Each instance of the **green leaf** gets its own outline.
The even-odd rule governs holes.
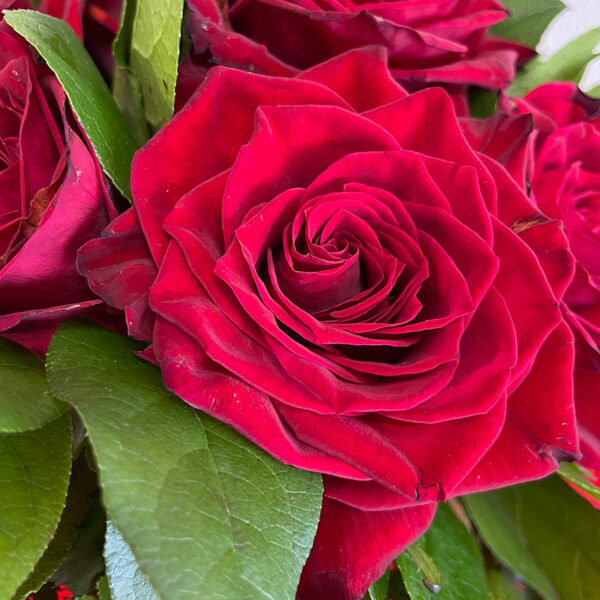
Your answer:
[[[487,580],[489,591],[489,600],[525,600],[525,597],[521,590],[517,588],[514,581],[509,581],[505,575],[499,570],[492,569],[487,572]]]
[[[595,477],[585,469],[576,463],[570,463],[564,462],[560,464],[558,473],[565,479],[575,485],[588,494],[597,501],[600,501],[600,488],[590,480]]]
[[[115,61],[115,68],[113,76],[112,89],[113,96],[127,123],[136,142],[141,146],[150,138],[151,132],[144,114],[142,91],[135,74],[130,67],[131,48],[134,22],[137,8],[137,0],[126,0],[123,4],[121,26],[113,44],[113,53]]]
[[[137,147],[122,116],[97,68],[70,26],[65,22],[32,10],[5,11],[5,21],[16,31],[32,44],[54,72],[65,90],[75,113],[86,133],[98,157],[100,164],[123,195],[130,199],[130,164]]]
[[[544,63],[539,56],[530,61],[517,75],[513,83],[507,90],[507,94],[514,96],[523,96],[538,86],[551,81],[570,81],[579,83],[587,65],[594,55],[594,50],[600,40],[600,28],[588,32],[566,46]]]
[[[15,432],[21,432],[38,429],[50,421],[55,419],[66,410],[67,406],[55,400],[47,389],[43,362],[35,355],[18,345],[6,339],[0,338],[0,433]]]
[[[121,29],[114,43],[114,56],[119,67],[113,90],[118,103],[135,133],[136,137],[140,138],[147,133],[143,117],[149,123],[151,132],[155,132],[170,120],[174,110],[175,91],[178,69],[181,30],[184,0],[129,0],[123,13]]]
[[[388,593],[389,584],[390,578],[390,573],[389,569],[385,571],[383,576],[378,579],[375,583],[370,586],[368,590],[364,600],[386,600]]]
[[[584,92],[587,95],[593,98],[600,98],[600,85],[592,88]]]
[[[71,419],[66,414],[37,430],[15,434],[0,435],[0,505],[2,512],[0,523],[0,571],[2,578],[0,589],[0,600],[10,600],[25,579],[29,576],[51,540],[65,505],[71,465]]]
[[[88,495],[93,489],[97,488],[97,482],[95,476],[91,477],[84,454],[80,454],[73,464],[69,485],[66,505],[62,512],[59,524],[46,550],[27,579],[20,587],[13,600],[22,600],[28,593],[36,591],[43,586],[59,566],[67,554],[73,543],[76,527],[84,518],[90,506]]]
[[[413,546],[412,551],[405,551],[396,561],[403,577],[406,588],[412,600],[431,600],[433,586],[440,585],[440,590],[436,596],[436,600],[487,600],[487,588],[482,558],[475,540],[464,526],[456,517],[447,504],[440,504],[433,522],[429,529]]]
[[[184,403],[163,388],[159,370],[137,358],[132,351],[141,347],[124,337],[86,322],[63,322],[53,340],[48,355],[48,371],[51,390],[61,399],[73,404],[83,417],[97,458],[105,505],[112,521],[131,550],[142,572],[162,600],[208,600],[229,597],[241,600],[293,599],[303,564],[308,556],[319,518],[322,491],[321,476],[283,465],[230,429]]]
[[[99,490],[91,498],[91,506],[82,523],[76,528],[73,543],[69,551],[59,567],[52,576],[51,580],[58,585],[62,584],[76,594],[83,594],[89,592],[98,575],[104,571],[103,547],[106,522],[106,514],[100,500]]]
[[[542,35],[555,16],[566,7],[561,0],[503,0],[503,5],[511,11],[511,16],[490,28],[493,34],[504,38],[513,40],[525,45],[535,48],[539,42]]]
[[[469,98],[469,104],[470,114],[472,117],[481,119],[491,117],[495,112],[497,107],[498,99],[497,94],[485,89],[472,86],[468,90]]]
[[[112,593],[112,600],[160,600],[160,598],[141,570],[130,548],[114,525],[109,521],[107,525],[105,547],[106,572]]]
[[[600,511],[596,511],[589,503],[573,491],[556,476],[539,481],[486,493],[467,496],[464,499],[482,538],[497,557],[519,574],[547,600],[577,600],[597,597],[600,589]]]
[[[102,576],[98,581],[96,586],[99,600],[111,600],[111,595],[108,580],[106,576]]]

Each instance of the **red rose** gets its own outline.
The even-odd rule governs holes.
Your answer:
[[[105,77],[111,79],[115,61],[112,55],[112,43],[119,29],[123,4],[123,0],[41,0],[38,8],[41,12],[68,22],[78,36],[85,44],[86,48]]]
[[[10,338],[39,353],[43,353],[58,322],[72,315],[93,313],[101,302],[89,289],[84,278],[78,274],[75,263],[77,249],[86,241],[98,235],[116,214],[105,189],[100,168],[85,139],[74,125],[63,92],[54,76],[42,65],[34,65],[30,51],[21,39],[16,39],[2,23],[0,34],[0,335]]]
[[[399,0],[371,2],[350,1],[342,3],[326,0],[317,4],[311,0],[238,0],[230,2],[227,14],[222,15],[215,0],[190,0],[189,29],[198,52],[210,52],[218,64],[245,68],[267,74],[280,75],[312,66],[351,49],[372,45],[383,45],[389,53],[389,65],[395,78],[414,89],[436,82],[453,86],[469,84],[495,89],[505,88],[514,78],[516,64],[533,56],[533,52],[517,44],[487,35],[487,29],[507,17],[508,11],[497,0]]]
[[[467,133],[477,147],[503,162],[519,182],[530,191],[530,196],[543,213],[550,218],[561,222],[576,263],[575,276],[564,294],[562,308],[576,335],[575,392],[583,465],[594,470],[600,470],[600,317],[600,101],[586,96],[573,83],[552,83],[541,86],[521,99],[501,98],[501,108],[505,111],[486,121],[465,120],[463,124]]]
[[[225,421],[284,462],[324,473],[325,497],[318,533],[300,583],[299,599],[355,599],[430,522],[436,503],[449,497],[545,476],[557,469],[557,460],[577,456],[572,393],[572,337],[557,305],[572,275],[572,261],[559,225],[544,218],[499,164],[473,151],[462,134],[448,94],[436,87],[409,96],[391,79],[381,50],[361,50],[342,55],[295,78],[266,77],[219,67],[210,70],[205,84],[178,114],[135,156],[132,173],[133,209],[80,251],[79,266],[93,288],[115,306],[126,309],[131,332],[149,338],[167,386],[189,403]],[[520,222],[536,222],[518,235]]]

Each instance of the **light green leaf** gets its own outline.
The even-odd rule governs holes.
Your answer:
[[[597,597],[600,589],[600,513],[556,476],[536,482],[464,497],[466,504],[483,539],[496,556],[520,575],[547,600],[578,600]]]
[[[66,414],[37,430],[15,434],[0,435],[0,571],[2,578],[0,589],[0,600],[10,600],[32,571],[51,540],[58,524],[65,504],[71,466],[71,422],[70,415]]]
[[[591,473],[587,472],[586,469],[575,463],[570,463],[564,462],[560,464],[559,473],[564,479],[575,485],[588,494],[596,500],[600,501],[600,488],[591,481],[594,477]]]
[[[142,134],[142,126],[133,109],[142,108],[146,120],[150,125],[151,131],[155,132],[169,121],[173,113],[179,57],[179,51],[184,0],[129,0],[129,4],[124,12],[122,27],[114,46],[115,57],[121,68],[114,92],[137,133]],[[132,93],[131,101],[127,102],[125,92]]]
[[[47,388],[43,362],[36,356],[20,346],[4,338],[0,338],[0,433],[15,432],[21,432],[38,429],[48,422],[55,419],[67,409],[66,405],[54,399]]]
[[[503,0],[503,5],[511,11],[511,16],[490,28],[493,34],[504,38],[513,40],[525,45],[535,48],[539,42],[542,35],[555,16],[566,7],[561,0]]]
[[[511,86],[507,90],[508,94],[514,96],[524,96],[530,91],[545,83],[553,81],[571,81],[579,84],[587,65],[593,57],[595,48],[600,41],[600,28],[588,32],[566,46],[544,63],[539,56],[530,61],[517,75]]]
[[[119,532],[109,520],[107,524],[105,547],[105,552],[106,571],[111,590],[111,596],[113,600],[161,600],[141,570],[129,547]]]
[[[131,47],[134,22],[137,8],[137,0],[126,0],[123,4],[121,26],[113,44],[113,53],[115,61],[115,68],[113,76],[112,89],[113,95],[117,104],[129,126],[135,140],[141,147],[150,138],[151,132],[144,114],[142,91],[135,74],[130,67]]]
[[[414,544],[411,552],[406,551],[395,561],[402,573],[405,586],[412,600],[432,600],[432,591],[438,584],[440,588],[435,600],[487,600],[487,587],[482,557],[479,551],[476,541],[454,514],[448,504],[439,504],[435,519],[426,533]]]
[[[97,68],[70,26],[65,22],[32,10],[5,11],[5,21],[16,31],[32,44],[54,72],[65,90],[75,113],[86,133],[97,155],[99,162],[117,187],[125,197],[130,198],[130,164],[137,147],[122,116]]]
[[[596,86],[591,89],[585,91],[585,94],[593,98],[600,98],[600,85]]]
[[[320,476],[283,465],[222,424],[188,406],[163,388],[159,370],[135,357],[132,351],[140,347],[126,338],[86,322],[63,322],[53,340],[48,355],[48,370],[51,390],[60,398],[73,404],[82,416],[96,454],[107,512],[135,557],[142,572],[162,600],[213,600],[232,597],[237,600],[294,599],[301,570],[313,542],[320,511],[322,488]]]

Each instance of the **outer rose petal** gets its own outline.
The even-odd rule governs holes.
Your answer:
[[[312,550],[302,574],[296,600],[355,600],[363,596],[369,585],[379,578],[398,554],[424,532],[430,525],[435,513],[435,503],[391,511],[361,511],[324,497],[319,526]]]
[[[527,377],[509,398],[506,422],[497,441],[479,463],[452,494],[456,496],[497,488],[547,476],[556,470],[560,460],[572,460],[578,457],[578,437],[574,420],[573,377],[573,338],[567,325],[561,323],[547,339],[540,351],[532,369]],[[518,472],[513,468],[513,464],[519,464]]]
[[[510,116],[502,112],[498,112],[488,119],[461,118],[461,125],[470,144],[473,148],[497,161],[504,166],[519,185],[524,189],[531,178],[532,160],[531,151],[532,153],[531,143],[533,139],[530,135],[533,130],[533,120],[531,115]]]
[[[126,311],[126,317],[129,334],[138,339],[151,341],[154,316],[148,305],[148,292],[158,272],[142,233],[136,211],[132,207],[112,222],[103,232],[103,237],[90,241],[78,250],[77,266],[80,274],[87,278],[89,287],[110,306]]]
[[[391,76],[390,72],[387,68],[387,54],[384,48],[376,46],[353,50],[318,65],[298,75],[299,78],[322,83],[339,94],[343,98],[358,112],[366,111],[406,97],[407,93]]]
[[[585,467],[600,472],[600,354],[590,348],[585,341],[576,335],[577,344],[575,370],[575,395],[578,425],[581,441],[581,449],[582,455],[581,464]]]
[[[74,303],[62,306],[57,306],[46,309],[28,310],[0,316],[0,335],[14,341],[40,356],[44,356],[59,323],[65,319],[81,315],[92,319],[110,328],[119,329],[120,319],[108,320],[101,299],[96,299],[78,303]]]
[[[259,44],[240,34],[233,32],[226,23],[221,10],[214,0],[188,0],[187,5],[190,10],[187,23],[188,31],[193,41],[195,53],[202,56],[209,51],[212,59],[206,61],[206,67],[210,67],[214,64],[238,68],[267,75],[282,76],[294,76],[299,70],[283,62],[271,54],[264,45]]]

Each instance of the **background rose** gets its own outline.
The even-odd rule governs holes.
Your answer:
[[[224,17],[213,0],[190,0],[189,28],[197,50],[210,52],[219,63],[231,66],[251,65],[259,72],[280,75],[291,68],[306,68],[354,48],[375,44],[385,46],[389,55],[389,65],[395,78],[414,89],[433,82],[455,85],[471,84],[494,89],[504,88],[513,80],[517,63],[531,57],[534,53],[523,46],[491,36],[486,32],[490,26],[506,18],[507,10],[497,0],[427,0],[363,2],[328,2],[316,3],[306,0],[252,0],[231,2],[227,13]]]
[[[565,292],[562,308],[576,336],[575,395],[584,466],[594,470],[600,469],[600,331],[600,102],[583,94],[574,83],[559,82],[544,85],[532,91],[522,99],[502,97],[500,106],[504,111],[485,121],[464,120],[463,124],[474,145],[503,162],[520,184],[527,188],[533,201],[550,218],[561,222],[576,262],[575,276]]]
[[[212,69],[202,90],[136,156],[133,167],[134,210],[127,213],[81,250],[79,266],[93,289],[114,306],[126,309],[130,331],[149,340],[167,386],[190,403],[222,419],[286,463],[324,473],[325,497],[319,530],[300,585],[300,598],[358,598],[398,552],[428,526],[437,500],[541,477],[555,470],[557,460],[578,454],[572,402],[572,337],[556,305],[572,276],[572,261],[558,223],[545,219],[499,164],[473,151],[462,135],[449,96],[438,88],[408,96],[391,78],[380,50],[350,52],[293,78],[264,77],[228,69]],[[356,543],[358,531],[367,529],[370,535]],[[366,72],[372,85],[363,86]]]
[[[84,278],[78,274],[75,265],[76,251],[83,243],[100,233],[116,213],[107,195],[99,165],[74,121],[58,82],[43,65],[34,65],[29,48],[2,23],[0,27],[0,326],[0,335],[10,338],[39,353],[43,353],[58,322],[68,316],[84,313],[93,314],[102,303],[89,289]]]

